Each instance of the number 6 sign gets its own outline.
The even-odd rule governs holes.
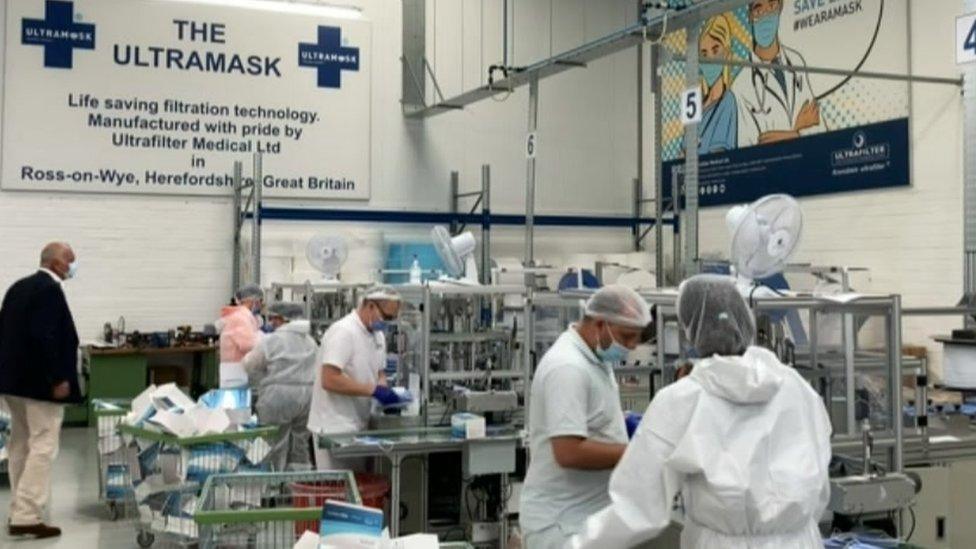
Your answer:
[[[700,122],[702,117],[702,95],[699,87],[695,87],[687,90],[682,94],[681,107],[681,123],[686,126],[692,124]]]

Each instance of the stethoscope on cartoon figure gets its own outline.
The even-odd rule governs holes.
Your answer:
[[[757,67],[751,67],[751,79],[758,105],[750,107],[750,112],[754,115],[769,116],[772,112],[772,108],[766,104],[768,94],[772,94],[783,106],[786,112],[791,112],[791,106],[787,106],[785,99],[778,96],[775,91],[771,90],[767,82],[767,75],[763,74],[763,70]],[[793,97],[795,97],[803,92],[803,77],[797,77],[794,73],[793,82],[794,93]],[[787,58],[785,60],[787,66],[792,67],[792,62]],[[817,97],[818,101],[827,94]]]
[[[789,113],[790,110],[785,103],[774,91],[769,88],[767,81],[768,76],[763,73],[763,69],[758,67],[751,67],[751,81],[759,104],[750,108],[751,114],[767,116],[772,113],[772,108],[766,104],[767,98],[767,92],[773,94],[783,105]],[[845,85],[859,72],[872,52],[878,37],[884,13],[884,0],[880,0],[879,12],[872,39],[864,55],[852,71],[837,84],[826,92],[815,96],[817,103],[827,97]],[[803,92],[804,78],[797,77],[794,71],[787,71],[793,73],[794,97]],[[788,67],[793,68],[792,61],[784,54],[785,63]]]

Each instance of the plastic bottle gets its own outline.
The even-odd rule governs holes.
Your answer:
[[[412,264],[409,271],[409,284],[422,284],[422,270],[420,266],[419,261],[416,255],[414,255]]]

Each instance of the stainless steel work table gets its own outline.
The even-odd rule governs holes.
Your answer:
[[[391,536],[400,535],[400,481],[402,462],[409,457],[422,456],[437,453],[468,452],[471,448],[502,447],[512,446],[513,451],[521,442],[520,430],[512,426],[496,427],[488,426],[486,438],[472,439],[452,438],[450,427],[427,427],[397,430],[367,431],[345,434],[320,434],[316,436],[320,449],[326,449],[337,458],[385,457],[391,464],[391,483],[390,528]],[[422,525],[427,526],[427,481],[426,463],[421,493],[422,501]],[[502,519],[503,529],[500,540],[507,539],[506,521]],[[504,492],[507,487],[507,474],[501,474]]]

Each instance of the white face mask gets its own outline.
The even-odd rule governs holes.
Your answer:
[[[76,277],[78,269],[78,261],[74,261],[69,264],[67,273],[66,274],[66,279],[72,279]]]

